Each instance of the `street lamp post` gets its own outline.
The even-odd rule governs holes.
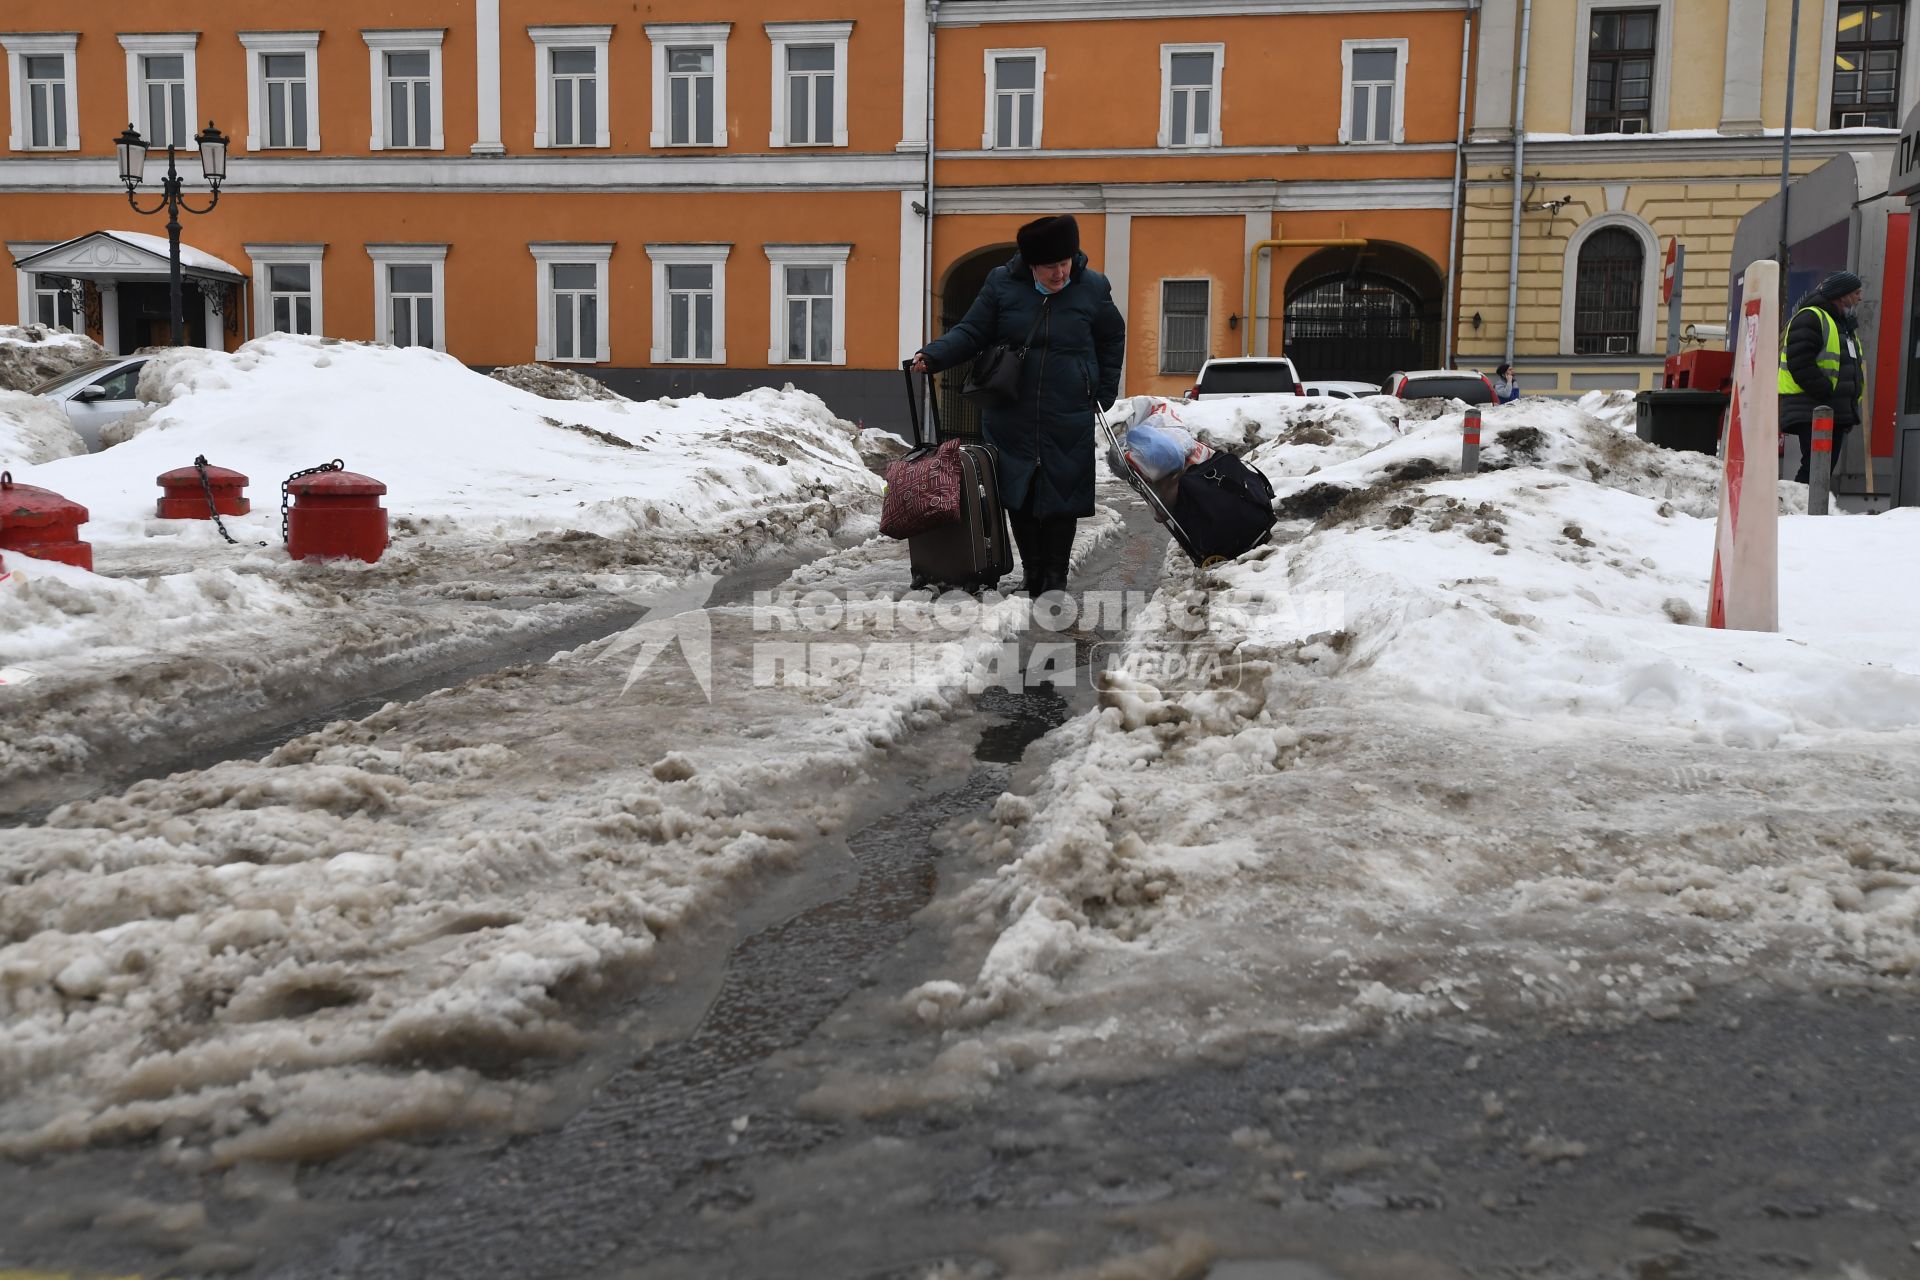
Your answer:
[[[183,181],[176,168],[176,144],[167,145],[167,170],[159,202],[149,209],[141,208],[135,192],[143,179],[148,144],[130,123],[116,141],[121,181],[125,184],[130,206],[141,215],[157,214],[164,209],[168,214],[171,340],[173,346],[185,345],[182,272],[180,256],[181,226],[178,213],[183,209],[192,214],[209,213],[217,204],[225,175],[229,140],[210,123],[195,139],[200,153],[203,175],[212,189],[212,198],[204,209],[193,208],[184,198]]]

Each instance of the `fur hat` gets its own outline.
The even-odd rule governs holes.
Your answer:
[[[1020,227],[1015,238],[1024,262],[1030,267],[1072,259],[1079,252],[1080,240],[1077,222],[1071,214],[1039,218]]]
[[[1842,270],[1834,272],[1823,278],[1815,290],[1816,296],[1828,300],[1837,300],[1863,288],[1865,283],[1858,275],[1849,271]]]

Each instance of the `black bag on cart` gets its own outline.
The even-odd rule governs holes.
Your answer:
[[[1108,464],[1153,510],[1157,521],[1167,526],[1172,536],[1198,567],[1234,558],[1269,540],[1276,518],[1273,508],[1274,490],[1264,474],[1233,456],[1217,450],[1205,460],[1159,482],[1150,481],[1118,437],[1106,416],[1096,412],[1096,418],[1108,441]]]
[[[959,520],[911,536],[908,541],[912,588],[951,587],[966,590],[993,589],[1013,567],[1014,557],[1008,520],[998,492],[997,451],[988,443],[958,442],[961,470]],[[936,450],[941,442],[938,409],[930,377],[923,380],[924,393],[916,387],[911,360],[903,363],[916,448],[906,459]],[[926,404],[925,427],[931,427],[931,440],[924,435],[921,407],[923,393]]]

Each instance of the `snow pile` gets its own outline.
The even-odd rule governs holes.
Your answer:
[[[0,467],[19,469],[61,458],[81,456],[87,453],[85,442],[71,426],[63,410],[54,402],[19,391],[0,390]]]
[[[91,508],[88,536],[99,545],[175,531],[153,521],[154,476],[201,456],[249,475],[259,515],[234,523],[241,538],[269,533],[263,497],[285,476],[338,457],[351,469],[387,483],[390,511],[470,536],[518,538],[549,530],[581,530],[611,537],[641,531],[710,528],[770,508],[827,495],[845,506],[873,502],[880,487],[856,451],[857,430],[806,392],[758,390],[727,400],[556,402],[501,384],[440,353],[275,334],[249,343],[233,354],[194,350],[169,353],[143,369],[140,394],[158,406],[132,440],[96,455],[52,463],[20,478],[64,492]]]
[[[489,372],[488,377],[547,399],[582,401],[628,401],[628,397],[623,396],[599,380],[573,369],[537,363],[495,368]]]
[[[84,363],[106,358],[108,353],[89,337],[35,323],[22,326],[0,325],[0,390],[27,390]]]
[[[1064,1074],[1094,1071],[1111,1055],[1229,1052],[1259,1036],[1316,1037],[1407,1017],[1592,1019],[1678,1016],[1703,988],[1753,978],[1792,986],[1908,986],[1920,973],[1920,826],[1907,783],[1920,752],[1920,605],[1889,587],[1910,577],[1920,513],[1782,519],[1781,633],[1725,633],[1701,626],[1713,540],[1710,496],[1694,459],[1653,456],[1577,406],[1524,403],[1488,414],[1490,435],[1532,426],[1541,436],[1505,446],[1492,474],[1419,478],[1457,421],[1397,430],[1364,402],[1331,412],[1299,406],[1287,421],[1245,424],[1256,455],[1293,495],[1326,476],[1347,495],[1291,527],[1300,535],[1203,574],[1190,601],[1142,622],[1131,642],[1145,669],[1108,676],[1100,711],[1063,729],[1059,757],[1032,795],[1011,795],[964,834],[983,875],[939,904],[966,939],[953,976],[909,992],[903,1010],[945,1037],[931,1077],[873,1091],[873,1106],[901,1096],[964,1096],[1011,1067]]]

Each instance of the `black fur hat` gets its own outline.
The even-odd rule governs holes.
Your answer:
[[[1072,259],[1079,252],[1080,240],[1077,222],[1071,214],[1039,218],[1022,226],[1016,234],[1017,245],[1024,261],[1030,267]]]

